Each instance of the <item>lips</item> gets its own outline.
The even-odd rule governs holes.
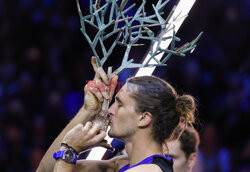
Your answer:
[[[110,117],[109,124],[111,126],[112,126],[112,122],[113,123],[111,118]]]
[[[109,122],[109,126],[112,126],[112,120],[110,118]]]
[[[109,121],[108,125],[110,125],[111,127],[112,123],[112,118],[110,114],[108,114],[107,117]]]

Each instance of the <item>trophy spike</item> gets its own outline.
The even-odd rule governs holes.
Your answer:
[[[143,0],[140,6],[133,15],[128,12],[136,6],[134,2],[131,6],[128,0],[105,0],[102,4],[100,0],[96,0],[93,6],[93,0],[90,0],[90,14],[84,17],[82,16],[78,0],[77,0],[78,6],[78,11],[80,16],[81,30],[84,36],[87,40],[96,58],[98,66],[99,67],[103,66],[105,62],[110,56],[116,45],[125,46],[127,49],[123,55],[123,60],[120,66],[110,74],[109,70],[107,75],[111,78],[117,75],[125,69],[132,68],[140,68],[136,75],[136,76],[151,75],[155,67],[166,66],[166,62],[172,55],[183,56],[188,52],[191,52],[195,49],[197,41],[200,39],[201,33],[193,40],[189,43],[187,43],[180,47],[176,47],[175,42],[181,40],[176,35],[177,32],[196,0],[179,0],[178,5],[173,7],[167,18],[163,17],[165,7],[170,0],[158,0],[157,4],[153,6],[154,14],[150,15],[147,15],[145,7],[146,0]],[[129,56],[130,50],[139,46],[143,46],[138,40],[148,40],[151,44],[147,55],[142,64],[138,63],[134,63],[134,59]],[[96,50],[96,41],[100,43],[103,49],[105,46],[105,40],[117,34],[118,36],[111,43],[111,48],[109,50],[105,49],[101,60],[99,57]],[[85,23],[87,23],[91,26],[97,29],[98,39],[92,42],[86,32]],[[91,152],[87,159],[100,159],[105,151],[98,151],[96,150]],[[151,27],[158,27],[161,29],[159,34],[155,33]],[[100,118],[99,122],[103,123],[107,122],[107,118]],[[110,31],[105,28],[109,24]],[[109,15],[106,14],[109,8]],[[103,117],[106,117],[105,113]]]
[[[164,12],[163,11],[169,0],[159,0],[156,5],[152,4],[154,14],[148,16],[145,10],[146,0],[143,0],[139,7],[133,15],[128,13],[131,9],[135,7],[135,2],[131,6],[128,0],[105,0],[102,4],[102,0],[96,0],[95,3],[91,0],[90,1],[90,14],[86,16],[83,16],[80,8],[79,0],[76,0],[78,12],[80,17],[81,30],[96,58],[97,67],[102,67],[110,56],[117,45],[125,46],[126,48],[121,64],[117,69],[112,72],[112,69],[108,68],[108,75],[110,80],[116,75],[117,75],[126,69],[133,68],[141,68],[165,66],[167,61],[172,55],[181,56],[185,56],[185,53],[191,52],[195,49],[197,41],[201,38],[202,32],[193,40],[180,47],[176,47],[176,41],[181,41],[176,35],[176,31],[179,27],[179,22],[184,20],[187,16],[186,9],[181,10],[177,10],[177,6],[174,6],[167,18],[163,17]],[[133,48],[140,46],[144,46],[144,44],[137,41],[144,40],[150,41],[149,53],[143,64],[138,63],[134,63],[134,59],[130,57],[130,53]],[[104,130],[107,130],[107,111],[109,103],[109,100],[105,100],[102,108],[101,115],[99,115],[99,122],[104,122]],[[86,30],[85,22],[97,30],[92,41]],[[98,43],[101,47],[102,57],[99,56],[96,50]],[[159,27],[160,29],[159,35],[153,31],[152,27]],[[163,42],[167,42],[171,43],[169,48],[162,45]],[[104,44],[106,39],[109,39],[109,45]],[[162,60],[156,57],[160,55],[164,58]],[[116,37],[111,42],[109,38],[114,37]],[[186,3],[190,0],[182,0]],[[105,13],[109,10],[109,14]],[[185,7],[186,4],[182,6]]]

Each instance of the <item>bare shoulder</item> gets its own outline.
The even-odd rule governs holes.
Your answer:
[[[145,165],[140,165],[132,168],[126,171],[127,172],[143,172],[141,171],[146,172],[162,172],[161,168],[158,166],[154,164],[143,164]]]
[[[74,172],[89,172],[93,171],[98,172],[113,172],[115,168],[115,161],[107,160],[81,160],[77,161],[77,163],[75,169],[74,167]]]
[[[102,171],[109,172],[114,172],[118,169],[124,164],[128,162],[126,159],[126,156],[118,156],[108,160],[81,160],[77,161],[76,167],[75,167],[74,171],[77,172],[79,171],[84,172],[92,171],[99,172],[104,172]]]
[[[129,163],[127,155],[123,155],[115,157],[115,171],[119,171],[120,168],[121,170],[121,168]]]

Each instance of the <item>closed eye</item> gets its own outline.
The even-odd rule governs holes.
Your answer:
[[[118,103],[118,107],[121,107],[123,105],[121,99],[120,101],[119,97],[115,97],[115,101]]]

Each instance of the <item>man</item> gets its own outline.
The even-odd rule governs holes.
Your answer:
[[[189,127],[185,128],[179,139],[178,138],[180,132],[182,132],[182,131],[181,127],[177,127],[175,131],[174,137],[173,141],[166,142],[168,147],[167,149],[165,145],[164,147],[166,154],[168,150],[168,155],[172,157],[174,162],[173,166],[174,172],[191,172],[195,164],[197,156],[198,148],[200,141],[198,132],[192,127]]]
[[[100,112],[103,100],[112,98],[116,84],[112,84],[110,94],[101,88],[100,84],[92,85],[90,90],[89,83],[85,88],[84,105],[73,119],[60,134],[48,150],[38,167],[38,171],[53,171],[91,171],[95,172],[102,171],[117,171],[121,172],[125,171],[132,172],[142,171],[147,172],[157,171],[162,172],[172,172],[172,162],[169,157],[163,156],[162,145],[165,139],[170,137],[182,117],[187,122],[193,122],[194,118],[195,104],[193,97],[188,95],[179,96],[171,85],[165,81],[153,76],[146,76],[144,77],[133,77],[128,79],[126,83],[115,97],[115,101],[107,112],[111,115],[109,136],[122,140],[126,144],[125,148],[127,153],[127,157],[117,157],[113,159],[105,161],[92,161],[80,160],[74,165],[76,158],[76,154],[96,145],[100,143],[104,138],[106,133],[100,130],[101,125],[94,125],[90,122],[96,114]],[[91,62],[96,73],[94,83],[102,82],[108,85],[108,77],[102,68],[97,68],[94,56]],[[119,78],[115,77],[111,80],[115,83]],[[54,157],[56,161],[51,158],[54,151]],[[97,87],[97,91],[90,91]]]

